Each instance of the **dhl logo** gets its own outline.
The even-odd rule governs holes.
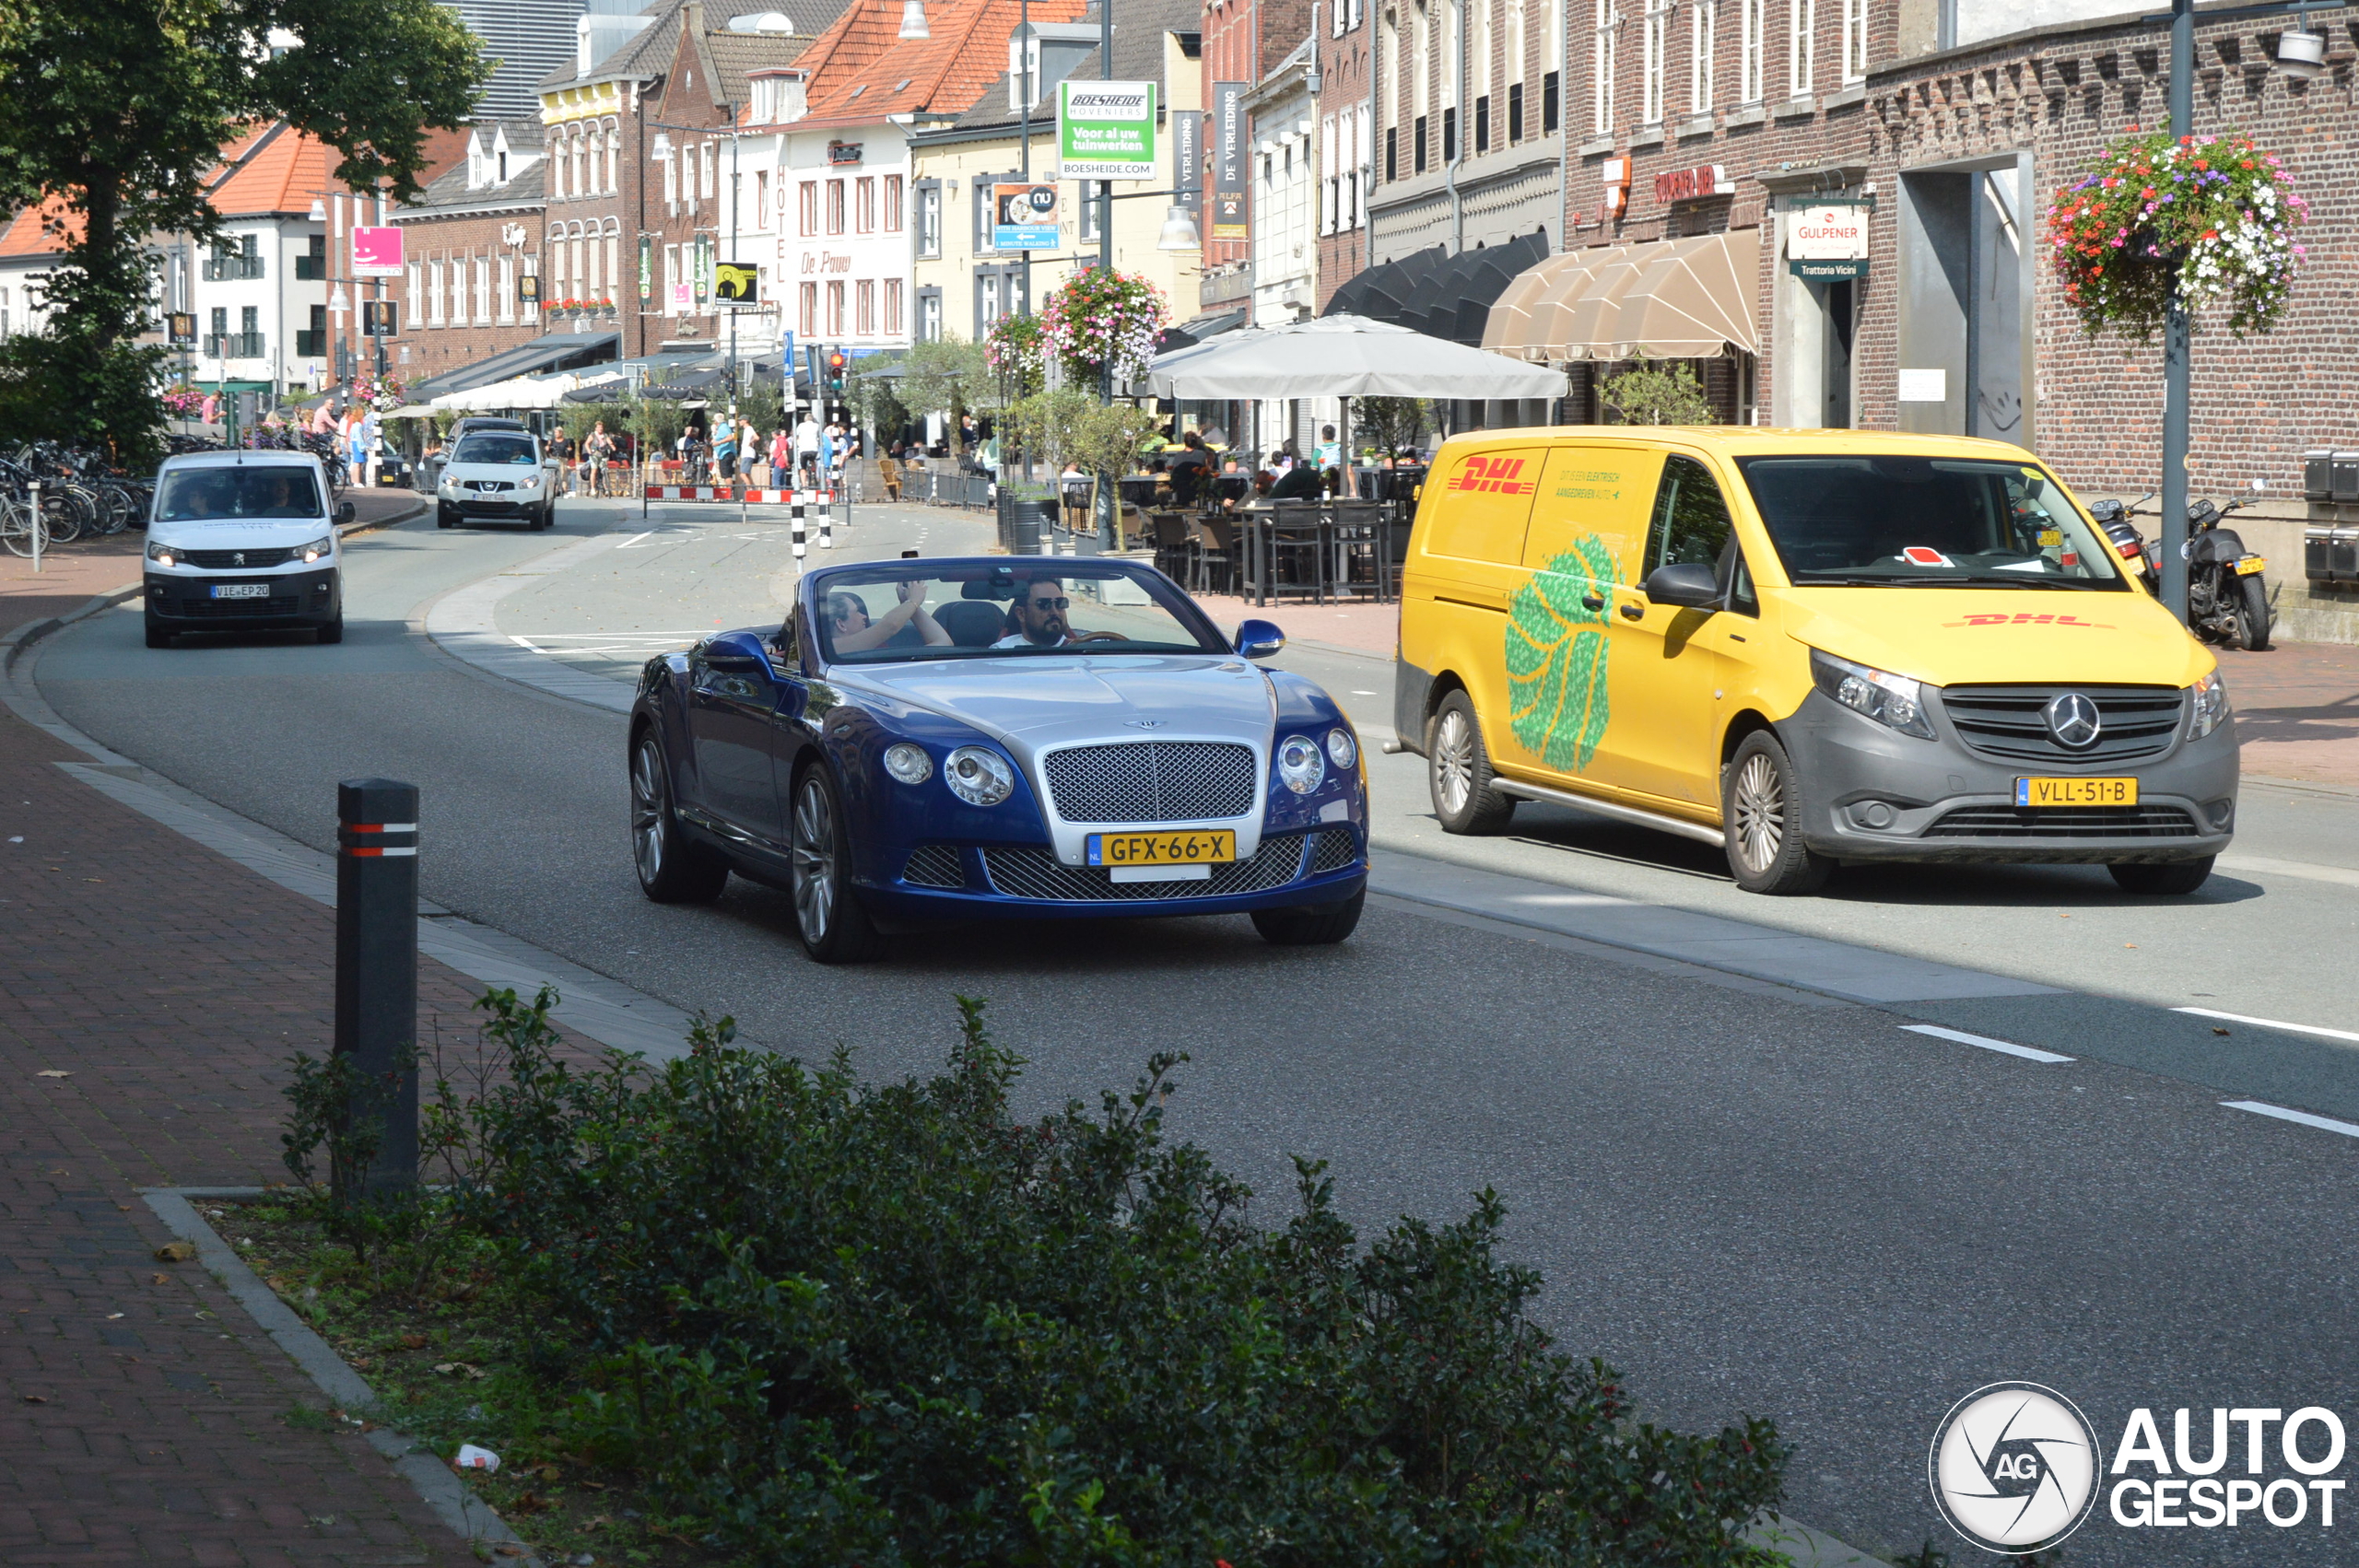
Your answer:
[[[1532,495],[1536,489],[1536,480],[1519,480],[1520,474],[1529,460],[1503,456],[1487,459],[1478,455],[1469,459],[1450,483],[1449,488],[1453,491],[1495,493],[1506,495]]]
[[[2095,629],[2113,629],[2110,623],[2095,623],[2069,614],[2040,614],[2021,612],[2011,614],[1994,613],[1968,614],[1963,620],[1944,624],[1950,627],[2034,625],[2050,625]]]

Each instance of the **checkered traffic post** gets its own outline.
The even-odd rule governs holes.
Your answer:
[[[799,566],[806,556],[805,491],[797,489],[792,492],[791,517],[792,556]]]
[[[833,505],[835,493],[834,489],[822,489],[818,495],[820,530],[819,547],[823,550],[831,550],[833,546]]]
[[[338,825],[334,1052],[358,1069],[366,1100],[347,1107],[347,1115],[381,1120],[382,1134],[362,1186],[370,1193],[412,1188],[417,1180],[417,1073],[416,1058],[417,976],[417,788],[382,778],[343,780],[338,787]]]

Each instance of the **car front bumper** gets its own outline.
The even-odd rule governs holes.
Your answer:
[[[2177,862],[2222,853],[2233,837],[2239,769],[2233,719],[2199,742],[2176,739],[2160,755],[2101,766],[1992,760],[1967,748],[1938,708],[1933,741],[1900,734],[1813,690],[1795,715],[1777,727],[1803,787],[1803,839],[1813,850],[1848,861]],[[2138,806],[2025,810],[2013,804],[2019,777],[2134,776],[2139,781]]]
[[[1305,832],[1271,833],[1252,858],[1211,869],[1211,876],[1191,881],[1114,883],[1105,869],[1062,865],[1047,845],[919,845],[892,856],[896,875],[861,884],[874,914],[905,921],[989,919],[1125,918],[1246,913],[1259,909],[1305,907],[1344,901],[1363,891],[1368,870],[1364,837],[1356,827],[1337,825]]]
[[[512,494],[487,497],[471,492],[456,493],[444,492],[437,497],[440,506],[459,516],[492,520],[522,520],[537,510],[546,498],[543,492],[535,491],[521,497]]]
[[[273,575],[215,574],[182,576],[147,572],[143,579],[147,613],[159,620],[178,624],[187,630],[240,627],[312,627],[334,623],[341,614],[340,574],[336,568],[315,568]],[[261,598],[217,599],[211,592],[216,586],[266,585],[269,594]]]

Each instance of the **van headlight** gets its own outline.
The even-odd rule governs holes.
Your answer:
[[[2189,700],[2189,740],[2193,741],[2206,737],[2229,717],[2230,706],[2224,681],[2216,670],[2206,674],[2188,689]]]
[[[1848,661],[1814,649],[1811,650],[1811,671],[1817,688],[1847,708],[1898,731],[1919,738],[1931,739],[1935,735],[1923,704],[1921,685],[1919,681]]]
[[[332,535],[319,538],[300,545],[290,553],[292,557],[303,563],[309,564],[326,557],[332,551],[334,539]]]
[[[944,761],[944,780],[953,793],[965,802],[983,808],[1002,803],[1012,794],[1015,781],[1011,765],[996,752],[984,746],[968,745],[953,750]]]
[[[1323,780],[1325,770],[1325,757],[1319,743],[1307,735],[1297,734],[1286,737],[1277,748],[1275,770],[1281,781],[1296,793],[1307,795],[1316,790]]]
[[[184,564],[186,552],[181,547],[164,544],[149,543],[146,549],[147,558],[168,568]]]

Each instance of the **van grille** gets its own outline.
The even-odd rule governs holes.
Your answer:
[[[1966,685],[1941,688],[1941,702],[1962,742],[1975,753],[1999,761],[2093,767],[2156,756],[2167,750],[2179,729],[2184,697],[2179,688],[2163,686],[2026,686]],[[2101,730],[2095,744],[2077,750],[2061,746],[2049,732],[2042,710],[2052,698],[2070,691],[2090,697],[2098,710]]]
[[[250,548],[242,550],[199,550],[187,552],[183,557],[187,563],[203,569],[255,569],[277,567],[286,563],[295,552],[285,548]]]
[[[2174,806],[2143,805],[2135,807],[2070,808],[2031,811],[2001,806],[1965,807],[1947,813],[1924,833],[1926,838],[1976,837],[2032,840],[2078,838],[2158,838],[2196,837],[2198,830],[2188,812]]]

